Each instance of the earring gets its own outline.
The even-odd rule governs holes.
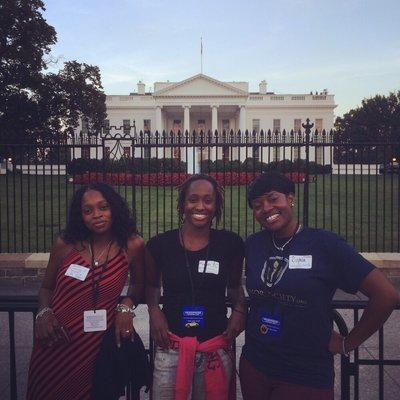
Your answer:
[[[291,207],[294,207],[294,203],[291,203]]]

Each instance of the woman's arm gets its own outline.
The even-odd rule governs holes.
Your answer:
[[[368,304],[364,311],[360,320],[354,327],[346,338],[342,338],[339,334],[333,332],[329,346],[329,350],[335,354],[342,353],[346,353],[358,347],[384,324],[392,312],[394,308],[399,302],[399,294],[393,286],[383,274],[377,269],[373,269],[362,281],[360,287],[360,291],[369,298]]]
[[[137,235],[128,240],[127,247],[127,253],[129,265],[129,285],[127,295],[121,302],[122,306],[118,307],[118,311],[116,315],[115,324],[115,335],[117,347],[120,347],[123,338],[129,338],[133,341],[134,337],[133,318],[135,317],[133,310],[144,298],[144,253],[145,245],[143,239]]]
[[[39,305],[38,311],[35,324],[35,334],[37,338],[43,346],[51,345],[60,340],[65,340],[67,335],[57,320],[52,311],[51,306],[53,291],[55,287],[58,270],[63,260],[67,253],[71,248],[71,245],[66,244],[62,238],[58,236],[53,245],[43,281],[38,295]]]
[[[151,335],[156,344],[165,349],[170,347],[168,324],[164,314],[160,309],[159,305],[161,294],[161,270],[157,267],[154,259],[148,250],[145,251],[146,277],[146,287],[145,291],[146,295],[146,302],[148,306],[148,310],[149,314]]]
[[[247,306],[242,283],[243,261],[243,256],[237,256],[233,261],[230,269],[229,270],[227,293],[228,299],[232,304],[232,312],[228,322],[227,328],[223,334],[230,341],[234,340],[245,328],[247,313]]]

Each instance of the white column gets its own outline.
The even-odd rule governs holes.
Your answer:
[[[159,143],[163,129],[162,110],[162,106],[156,106],[156,110],[155,127],[155,131],[158,131],[159,137]],[[157,158],[162,158],[163,154],[163,148],[161,147],[157,147]]]
[[[215,137],[215,131],[218,130],[218,106],[216,105],[212,105],[211,107],[212,113],[211,125],[212,137],[212,141]],[[211,160],[215,160],[216,158],[216,147],[212,146],[210,152],[210,158]]]
[[[245,133],[246,127],[246,109],[244,105],[240,105],[239,122],[239,128],[241,132],[241,137],[243,138]],[[246,148],[242,147],[238,147],[239,159],[240,161],[244,161],[246,152]]]
[[[162,106],[156,106],[156,111],[155,126],[155,130],[161,133],[163,129],[162,118]]]
[[[190,106],[184,106],[184,113],[183,130],[184,132],[188,131],[190,134]]]
[[[240,106],[239,121],[239,128],[242,133],[244,133],[246,129],[246,109],[244,105],[242,105]]]
[[[215,131],[216,130],[218,129],[218,106],[214,105],[212,105],[212,120],[211,127],[213,135]]]

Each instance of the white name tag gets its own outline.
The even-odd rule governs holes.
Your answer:
[[[86,278],[90,269],[86,267],[76,264],[71,264],[65,273],[65,275],[77,279],[83,282]]]
[[[219,262],[217,261],[208,260],[207,262],[207,266],[205,269],[205,260],[200,260],[199,263],[198,268],[198,272],[201,273],[208,273],[218,275],[219,273]]]
[[[312,255],[290,255],[289,258],[289,269],[311,269],[312,267]]]
[[[107,327],[107,316],[106,311],[105,309],[102,309],[98,310],[92,310],[84,311],[84,332],[88,332],[105,331]]]

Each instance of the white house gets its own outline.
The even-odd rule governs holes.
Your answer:
[[[137,83],[137,91],[126,95],[108,95],[106,99],[107,113],[106,125],[110,127],[108,131],[112,135],[138,135],[140,131],[153,134],[157,131],[176,134],[187,131],[239,131],[243,135],[246,130],[252,132],[269,131],[299,131],[307,118],[314,124],[314,128],[320,132],[324,130],[328,131],[333,128],[335,103],[334,97],[325,90],[319,93],[299,94],[278,94],[269,92],[265,81],[260,82],[258,92],[250,92],[248,82],[223,82],[203,74],[199,74],[179,82],[154,82],[154,92],[146,91],[145,83]],[[268,158],[278,160],[285,158],[286,147],[274,148],[272,156],[263,146],[262,152],[257,151],[257,146],[252,146],[251,155],[268,162]],[[215,146],[209,151],[200,153],[196,152],[195,156],[214,159],[228,156]],[[149,148],[135,153],[135,157],[153,157],[161,155],[161,149]],[[249,156],[249,150],[236,148],[231,151],[229,157],[235,159],[243,159]],[[118,144],[120,153],[132,156],[131,141],[122,140]],[[168,157],[179,157],[185,161],[185,153],[171,147],[162,153]],[[310,159],[328,164],[330,160],[328,152],[322,157],[323,147],[320,154],[310,154]],[[115,142],[111,141],[104,147],[107,152],[116,152]],[[102,157],[98,150],[90,149],[91,157]],[[302,149],[299,148],[293,158],[302,157]],[[74,157],[79,157],[79,149],[77,149]],[[81,127],[83,132],[86,126]]]

